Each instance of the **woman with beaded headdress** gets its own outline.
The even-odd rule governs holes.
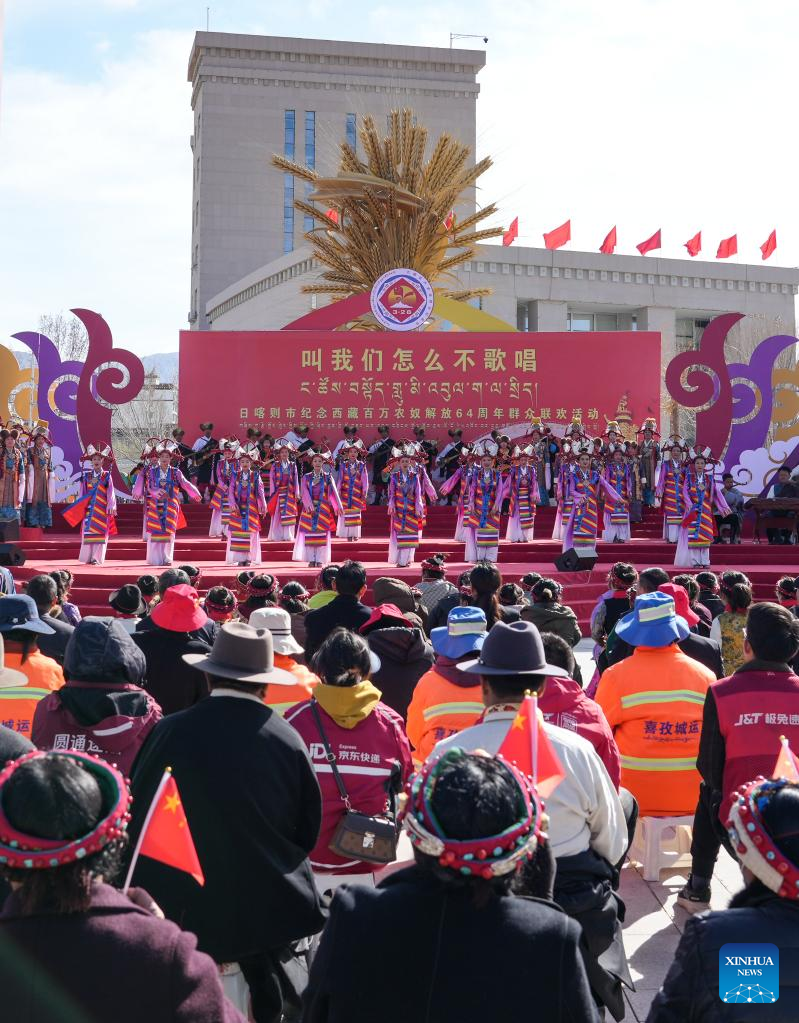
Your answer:
[[[495,441],[477,441],[472,451],[479,460],[479,467],[472,476],[464,520],[465,534],[465,562],[474,564],[478,561],[496,562],[498,557],[500,522],[504,488],[501,471],[494,466],[499,447]]]
[[[538,503],[542,505],[548,505],[552,481],[551,465],[553,456],[557,455],[559,448],[557,441],[553,438],[549,427],[544,426],[540,417],[535,417],[530,421],[528,446],[533,447],[532,463],[534,468],[539,490]]]
[[[420,542],[426,513],[424,497],[425,491],[422,474],[424,470],[420,460],[424,457],[422,449],[412,442],[404,442],[392,449],[392,457],[387,468],[388,476],[388,501],[387,508],[390,519],[390,528],[388,561],[395,566],[405,566],[413,564],[415,552]]]
[[[147,548],[147,565],[171,565],[174,554],[175,536],[178,529],[185,528],[186,522],[181,509],[181,490],[195,503],[201,503],[201,493],[173,464],[180,459],[180,450],[173,440],[162,440],[154,447],[155,463],[148,466],[140,473],[132,491],[132,497],[144,502],[146,522]]]
[[[117,533],[115,519],[117,509],[115,491],[111,472],[105,463],[113,457],[110,446],[94,445],[89,444],[82,458],[83,463],[90,462],[89,468],[83,470],[81,476],[81,496],[63,510],[63,518],[71,525],[76,526],[81,523],[81,546],[79,554],[79,561],[93,565],[104,564],[109,537]]]
[[[366,506],[369,486],[367,470],[365,464],[366,451],[362,439],[345,439],[339,446],[340,458],[336,474],[338,489],[342,505],[342,511],[338,518],[337,537],[344,538],[353,541],[361,537],[361,533],[363,512]]]
[[[458,542],[464,542],[466,538],[463,522],[466,504],[471,485],[472,476],[477,471],[476,464],[476,458],[473,451],[473,445],[468,444],[460,448],[459,467],[441,486],[439,492],[442,497],[448,497],[457,487],[457,518],[454,539]]]
[[[231,475],[228,492],[228,500],[230,508],[226,557],[226,564],[259,565],[261,561],[261,521],[267,510],[267,506],[262,479],[259,470],[260,450],[256,444],[252,443],[237,448],[236,455],[237,463]]]
[[[731,513],[721,487],[716,481],[714,475],[714,466],[709,447],[697,452],[690,450],[689,455],[690,461],[683,474],[683,498],[685,514],[680,527],[675,558],[675,566],[705,568],[710,565],[710,548],[716,537],[714,508],[723,516]]]
[[[52,462],[52,444],[45,429],[40,428],[35,431],[29,452],[26,474],[26,511],[25,520],[27,526],[47,528],[52,527],[52,504],[55,494],[55,479]]]
[[[2,447],[0,451],[0,521],[20,520],[25,490],[25,461],[18,445],[19,432],[15,429],[3,428],[0,432]]]
[[[587,444],[588,440],[579,419],[575,419],[571,424],[559,447],[556,463],[556,475],[554,487],[556,502],[556,512],[552,535],[552,539],[562,541],[566,526],[570,517],[572,504],[569,482],[575,467],[578,451],[583,444]]]
[[[605,542],[625,542],[630,539],[630,503],[633,499],[633,478],[631,466],[626,458],[626,448],[621,444],[610,443],[608,447],[608,454],[603,477],[613,490],[620,495],[622,500],[617,502],[606,501],[604,505],[604,526],[602,538]]]
[[[286,438],[282,438],[275,442],[273,450],[274,458],[269,474],[268,504],[271,520],[267,540],[294,541],[300,496],[300,488],[296,464],[296,450],[292,442]]]
[[[332,472],[333,459],[330,450],[316,450],[311,457],[311,471],[303,476],[301,486],[301,511],[292,561],[307,561],[309,567],[322,567],[330,563],[332,552],[331,535],[336,526],[337,516],[342,513],[341,499]]]
[[[509,498],[509,510],[506,539],[516,543],[533,541],[536,506],[541,499],[536,472],[541,462],[532,443],[522,448],[516,446],[513,453],[513,464],[504,484],[503,499]]]
[[[683,491],[685,464],[686,446],[679,436],[674,435],[669,438],[663,446],[663,453],[658,480],[655,490],[655,507],[662,507],[663,521],[663,538],[671,543],[677,543],[680,529],[685,510]]]
[[[606,502],[626,506],[626,501],[591,464],[591,450],[585,445],[578,453],[577,462],[569,481],[569,495],[573,501],[570,516],[564,532],[563,547],[564,551],[574,547],[579,555],[583,550],[586,555],[594,552],[597,539],[599,524],[599,493],[604,492]]]
[[[229,493],[230,483],[235,467],[235,461],[236,453],[240,445],[236,437],[222,437],[220,441],[220,456],[216,461],[212,474],[212,481],[214,485],[214,492],[210,505],[212,513],[209,531],[209,536],[213,538],[219,537],[226,539],[230,514]]]

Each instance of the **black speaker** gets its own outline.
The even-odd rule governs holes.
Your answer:
[[[594,567],[599,557],[594,553],[590,556],[580,556],[573,547],[564,552],[555,560],[554,564],[558,571],[565,572],[590,571]]]
[[[6,543],[10,541],[18,541],[20,538],[20,526],[19,519],[15,519],[0,521],[0,543]]]
[[[0,543],[0,565],[5,566],[23,566],[26,561],[26,555],[19,545],[11,543]]]

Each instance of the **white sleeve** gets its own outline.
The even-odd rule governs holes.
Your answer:
[[[709,638],[721,646],[722,638],[720,621],[718,615],[713,621],[710,632]]]
[[[603,763],[593,747],[590,752],[589,763],[595,798],[588,817],[588,823],[591,834],[591,848],[599,855],[613,865],[619,861],[627,848],[627,826],[620,800]]]

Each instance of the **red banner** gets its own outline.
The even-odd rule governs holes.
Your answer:
[[[647,415],[659,418],[661,373],[660,335],[654,332],[492,333],[445,332],[277,331],[261,332],[185,331],[180,334],[179,418],[190,437],[201,421],[212,419],[216,437],[256,427],[277,437],[296,424],[310,424],[314,440],[338,441],[343,425],[355,422],[368,440],[371,427],[389,423],[396,440],[410,434],[413,426],[424,426],[429,436],[445,437],[447,429],[461,427],[467,440],[499,427],[519,437],[532,417],[538,416],[558,434],[578,415],[589,435],[601,435],[608,419],[639,425]]]

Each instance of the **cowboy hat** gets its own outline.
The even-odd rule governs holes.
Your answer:
[[[295,676],[290,672],[274,667],[273,641],[271,632],[265,628],[255,628],[244,622],[228,622],[220,627],[211,651],[207,654],[185,654],[181,657],[186,663],[215,677],[225,678],[257,686],[268,684],[292,686],[296,683]]]
[[[535,625],[526,621],[517,621],[507,624],[498,620],[487,635],[481,649],[479,658],[458,664],[458,669],[468,673],[487,676],[494,675],[543,675],[553,677],[570,677],[568,671],[560,667],[547,663],[540,633]]]

